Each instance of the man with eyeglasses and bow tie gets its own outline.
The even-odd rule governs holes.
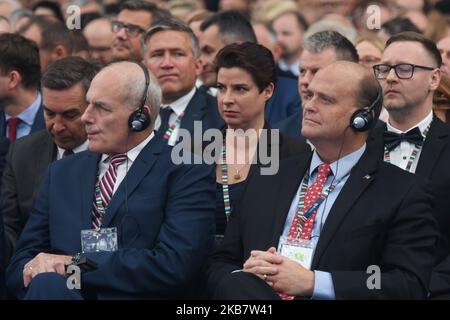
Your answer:
[[[441,76],[441,57],[439,51],[433,42],[420,34],[412,32],[404,32],[391,37],[387,42],[380,64],[373,66],[375,75],[383,88],[384,98],[384,105],[389,114],[389,120],[385,125],[373,131],[368,141],[369,147],[376,149],[384,161],[395,165],[411,173],[419,175],[431,180],[435,201],[434,214],[439,226],[441,233],[436,259],[436,266],[433,272],[430,285],[431,297],[450,297],[450,199],[449,195],[450,185],[450,171],[448,167],[450,160],[450,127],[439,120],[432,112],[432,101],[434,92],[438,88]]]
[[[153,3],[142,0],[129,0],[122,4],[121,8],[116,20],[113,20],[111,24],[113,34],[112,53],[114,61],[121,61],[125,60],[138,62],[142,60],[141,49],[141,37],[148,28],[162,19],[170,17],[170,13],[167,11],[160,8]]]

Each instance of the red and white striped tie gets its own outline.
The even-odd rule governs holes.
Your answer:
[[[111,199],[113,195],[113,192],[117,177],[117,168],[121,163],[125,162],[127,158],[127,154],[117,154],[110,156],[110,162],[109,166],[107,170],[104,174],[101,179],[97,179],[96,184],[96,191],[94,196],[93,211],[93,220],[92,222],[93,228],[97,230],[101,228],[102,221],[106,210]]]

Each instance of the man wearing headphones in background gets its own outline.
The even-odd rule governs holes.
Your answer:
[[[86,95],[88,106],[82,117],[89,139],[89,150],[63,159],[50,165],[29,219],[18,242],[17,250],[7,271],[7,285],[9,292],[19,298],[36,299],[125,299],[156,298],[160,299],[189,297],[198,281],[199,271],[206,261],[213,247],[215,219],[215,180],[212,168],[201,165],[174,165],[171,159],[171,148],[159,133],[153,131],[161,100],[161,90],[144,65],[130,62],[118,62],[104,68],[95,76]],[[70,272],[75,267],[75,272],[68,279],[65,268],[68,264]],[[76,267],[81,271],[77,276]]]
[[[381,90],[373,74],[355,62],[337,61],[318,71],[309,85],[304,106],[302,133],[316,148],[312,153],[280,161],[279,174],[271,176],[255,176],[249,179],[240,206],[230,221],[223,242],[215,254],[209,272],[208,283],[212,297],[222,299],[292,299],[296,298],[329,299],[409,299],[426,297],[438,233],[432,214],[432,203],[429,188],[426,182],[378,159],[366,146],[368,131],[378,119],[382,104]]]
[[[371,133],[371,137],[368,141],[369,148],[374,148],[378,158],[417,175],[431,180],[433,194],[435,198],[433,213],[438,223],[441,235],[436,256],[436,266],[433,271],[430,285],[431,297],[441,297],[450,298],[450,199],[449,195],[450,185],[450,126],[439,120],[432,112],[433,104],[433,96],[439,85],[441,74],[441,56],[434,42],[420,34],[412,32],[404,32],[391,37],[387,42],[380,64],[374,66],[375,75],[383,88],[384,104],[389,116],[388,122]]]

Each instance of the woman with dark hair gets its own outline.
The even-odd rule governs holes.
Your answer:
[[[277,174],[278,160],[304,152],[309,152],[309,147],[305,141],[300,142],[282,135],[277,129],[271,129],[264,119],[264,111],[266,103],[273,94],[276,78],[276,67],[271,51],[260,45],[248,42],[233,44],[224,47],[216,56],[215,65],[217,74],[218,104],[219,111],[226,124],[222,151],[216,166],[217,198],[216,223],[216,238],[220,239],[225,232],[227,223],[241,197],[246,179],[255,174],[264,174],[264,169],[271,165],[274,170],[265,174]],[[267,165],[266,154],[273,162]]]

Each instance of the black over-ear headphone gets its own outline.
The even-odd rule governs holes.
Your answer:
[[[373,110],[379,102],[382,96],[382,89],[378,84],[377,89],[377,95],[373,102],[366,108],[362,108],[355,111],[350,119],[350,127],[359,132],[363,132],[369,130],[371,127],[374,119],[372,114]]]
[[[131,131],[135,132],[139,132],[145,130],[149,126],[150,122],[150,117],[148,113],[144,108],[146,101],[148,88],[150,83],[150,77],[149,72],[146,66],[141,63],[137,63],[142,69],[144,73],[145,77],[145,86],[143,94],[138,109],[130,115],[128,122],[129,127]]]

